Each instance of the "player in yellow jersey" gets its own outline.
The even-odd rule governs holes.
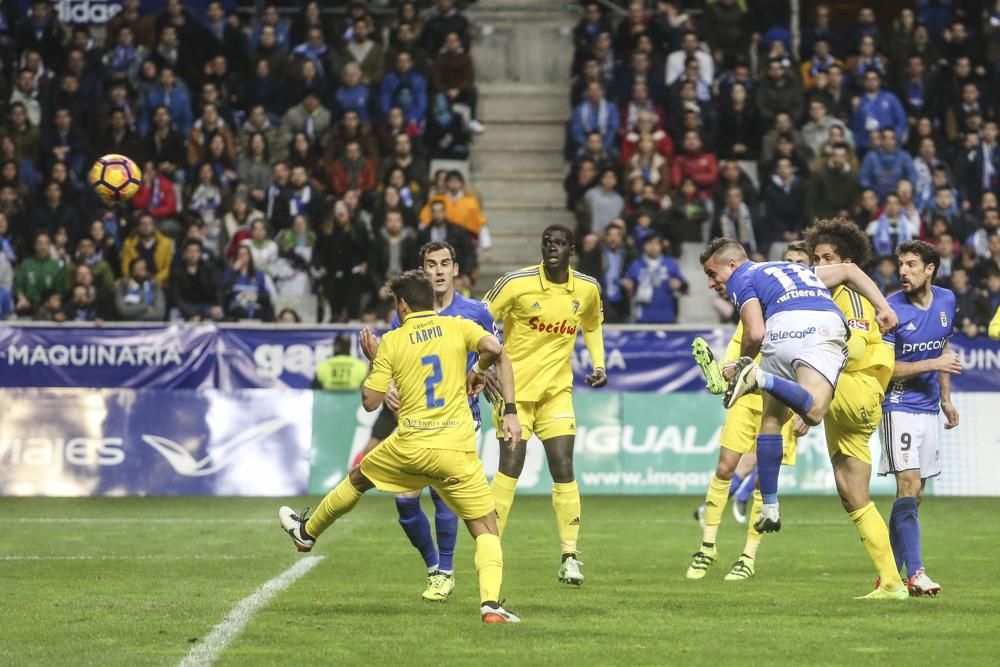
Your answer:
[[[831,291],[832,297],[845,316],[850,334],[848,342],[848,362],[838,381],[831,406],[824,419],[824,426],[837,489],[843,506],[854,523],[864,546],[878,573],[881,585],[864,597],[876,599],[905,599],[909,594],[900,579],[891,548],[888,527],[869,496],[872,460],[868,442],[882,419],[882,403],[895,363],[893,349],[883,343],[873,305],[863,297],[844,285]],[[852,222],[843,218],[819,220],[806,233],[806,240],[817,266],[850,263],[865,266],[871,255],[871,246],[867,235]]]
[[[377,350],[362,390],[362,404],[369,413],[381,406],[391,381],[395,384],[400,399],[398,430],[373,450],[321,502],[312,517],[299,516],[287,505],[279,509],[279,523],[300,551],[311,551],[316,539],[336,520],[353,509],[364,492],[375,487],[384,492],[397,493],[432,487],[465,522],[476,543],[475,563],[479,577],[482,621],[489,623],[519,622],[519,618],[499,605],[502,572],[502,555],[494,501],[476,449],[475,427],[466,393],[478,391],[487,369],[496,362],[506,408],[500,431],[515,450],[520,446],[521,428],[516,413],[514,370],[498,339],[472,320],[437,315],[433,310],[435,295],[430,279],[419,269],[401,274],[389,283],[403,325],[385,334],[380,344],[366,328],[362,333],[364,348]],[[479,361],[466,376],[468,352],[479,352]]]
[[[505,350],[510,356],[518,389],[517,411],[521,420],[525,441],[534,433],[542,441],[553,481],[552,503],[557,519],[562,558],[558,576],[563,583],[581,585],[584,579],[577,556],[581,516],[580,494],[573,470],[573,455],[576,425],[572,399],[573,377],[570,361],[577,335],[581,330],[593,364],[593,372],[586,377],[587,384],[595,388],[606,385],[602,328],[603,314],[599,284],[594,279],[570,268],[574,245],[574,233],[563,225],[551,225],[544,230],[541,241],[542,264],[509,273],[500,278],[484,300],[497,322],[503,322]],[[500,444],[499,470],[492,483],[501,535],[504,530],[514,498],[516,485],[524,464],[526,450],[507,440],[498,429]]]
[[[741,484],[754,485],[754,480],[750,479],[756,463],[756,439],[759,431],[764,398],[759,394],[749,394],[739,399],[727,413],[720,437],[719,461],[711,480],[704,503],[696,512],[703,529],[702,542],[685,574],[688,579],[702,579],[717,559],[716,541],[724,510],[729,496],[734,494]],[[756,557],[762,535],[754,526],[762,508],[762,498],[759,490],[754,489],[751,519],[748,523],[746,544],[742,553],[725,577],[727,581],[743,580],[754,576]],[[793,417],[785,425],[782,432],[784,449],[782,465],[795,465],[797,438],[809,430],[799,417]],[[740,356],[743,328],[739,322],[726,351],[724,363],[735,362]],[[790,244],[784,255],[784,260],[809,265],[809,256],[803,244]],[[720,393],[726,390],[724,382],[720,388]]]

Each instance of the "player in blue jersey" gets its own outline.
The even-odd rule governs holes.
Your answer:
[[[855,264],[839,264],[811,269],[792,262],[751,262],[741,244],[731,238],[716,238],[700,258],[710,287],[723,298],[730,298],[739,311],[744,330],[741,346],[741,358],[723,370],[730,383],[723,400],[727,410],[743,395],[759,389],[765,392],[760,432],[757,437],[758,481],[763,500],[761,518],[754,524],[759,533],[780,531],[780,516],[777,496],[779,472],[783,453],[781,430],[791,408],[809,426],[819,425],[829,408],[840,373],[846,364],[848,331],[843,314],[831,298],[829,288],[845,284],[869,299],[876,308],[878,325],[884,331],[895,327],[896,316],[873,281]],[[758,352],[763,356],[759,366],[753,361]]]
[[[894,347],[896,363],[883,405],[883,420],[880,432],[882,453],[879,475],[893,474],[896,478],[897,492],[889,523],[891,542],[898,570],[905,566],[911,595],[937,595],[942,588],[927,576],[923,566],[917,510],[927,479],[940,474],[939,445],[939,411],[946,417],[945,429],[955,428],[959,422],[959,413],[951,401],[950,376],[962,372],[961,360],[947,348],[956,318],[956,299],[950,290],[932,285],[940,259],[936,248],[924,242],[914,240],[902,243],[897,250],[901,289],[889,297],[889,302],[899,315],[900,324],[896,331],[884,337],[885,342]]]
[[[453,561],[458,529],[458,520],[455,514],[445,503],[432,487],[430,492],[435,508],[435,522],[436,544],[431,532],[430,522],[420,503],[421,491],[404,492],[395,496],[400,525],[413,545],[421,554],[427,568],[427,587],[421,596],[428,601],[445,602],[454,588]],[[465,298],[454,290],[454,279],[460,273],[453,248],[449,243],[432,241],[422,246],[420,253],[423,271],[431,278],[435,294],[435,310],[439,315],[460,317],[480,324],[487,333],[496,335],[493,317],[481,301]],[[394,413],[399,408],[399,395],[391,385],[385,399],[388,406]],[[469,400],[477,431],[481,422],[479,401],[477,396]],[[377,348],[367,349],[362,340],[363,353],[370,359],[374,359]],[[390,323],[390,330],[397,329],[400,325],[398,313]],[[470,353],[467,372],[476,361],[476,353]],[[380,442],[375,439],[366,449],[366,453]]]

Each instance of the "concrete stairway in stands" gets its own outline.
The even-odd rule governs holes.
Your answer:
[[[570,31],[576,17],[565,2],[512,0],[482,0],[467,12],[477,31],[472,52],[476,65],[480,96],[479,115],[487,127],[487,133],[477,138],[472,150],[473,183],[481,194],[493,241],[492,258],[481,263],[477,293],[486,292],[501,274],[539,261],[540,230],[552,223],[575,224],[566,209],[562,185],[565,169],[562,153],[565,123],[569,115],[568,89],[572,49]]]

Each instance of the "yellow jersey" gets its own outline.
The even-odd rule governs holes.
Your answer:
[[[989,337],[995,340],[1000,339],[1000,307],[998,307],[991,322],[989,323],[988,332]]]
[[[572,387],[573,375],[570,361],[578,331],[582,330],[595,368],[604,368],[604,351],[601,330],[603,311],[599,286],[596,280],[570,268],[568,281],[563,284],[552,283],[546,278],[543,264],[508,273],[500,278],[483,300],[495,319],[503,322],[505,350],[512,361],[518,402],[535,402],[544,397]]]
[[[477,322],[457,317],[443,317],[430,310],[408,313],[401,326],[383,336],[365,386],[374,391],[384,393],[393,380],[400,395],[397,435],[398,443],[426,448],[476,451],[475,427],[466,392],[467,365],[468,353],[476,351],[480,340],[490,335]]]
[[[727,347],[723,363],[724,364],[737,360],[741,357],[741,347],[743,331],[743,325],[741,320],[737,325],[733,336]],[[763,396],[758,392],[754,392],[742,396],[737,402],[750,409],[758,411],[762,411],[763,407]],[[759,364],[762,356],[758,354],[754,361]]]
[[[849,332],[851,336],[848,342],[848,361],[844,373],[862,373],[874,377],[884,390],[887,386],[892,375],[895,360],[893,350],[884,344],[875,315],[875,308],[866,298],[845,286],[839,286],[832,294],[835,303],[845,316]]]
[[[317,366],[315,380],[319,387],[324,390],[350,390],[359,388],[365,380],[369,365],[360,359],[347,355],[336,355],[325,360]]]

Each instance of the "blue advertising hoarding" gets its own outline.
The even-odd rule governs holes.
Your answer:
[[[317,363],[332,355],[332,338],[345,331],[356,338],[358,329],[217,326],[212,324],[129,327],[8,326],[0,326],[0,387],[77,387],[155,389],[194,389],[309,388]],[[702,335],[720,355],[732,333],[729,328],[690,329],[608,328],[604,332],[609,389],[619,391],[639,391],[663,393],[701,391],[704,383],[690,353],[693,337]],[[956,334],[949,343],[961,356],[966,371],[951,380],[954,392],[1000,392],[1000,343],[982,337],[971,339]],[[571,359],[577,387],[586,391],[584,378],[591,364],[581,337]]]

